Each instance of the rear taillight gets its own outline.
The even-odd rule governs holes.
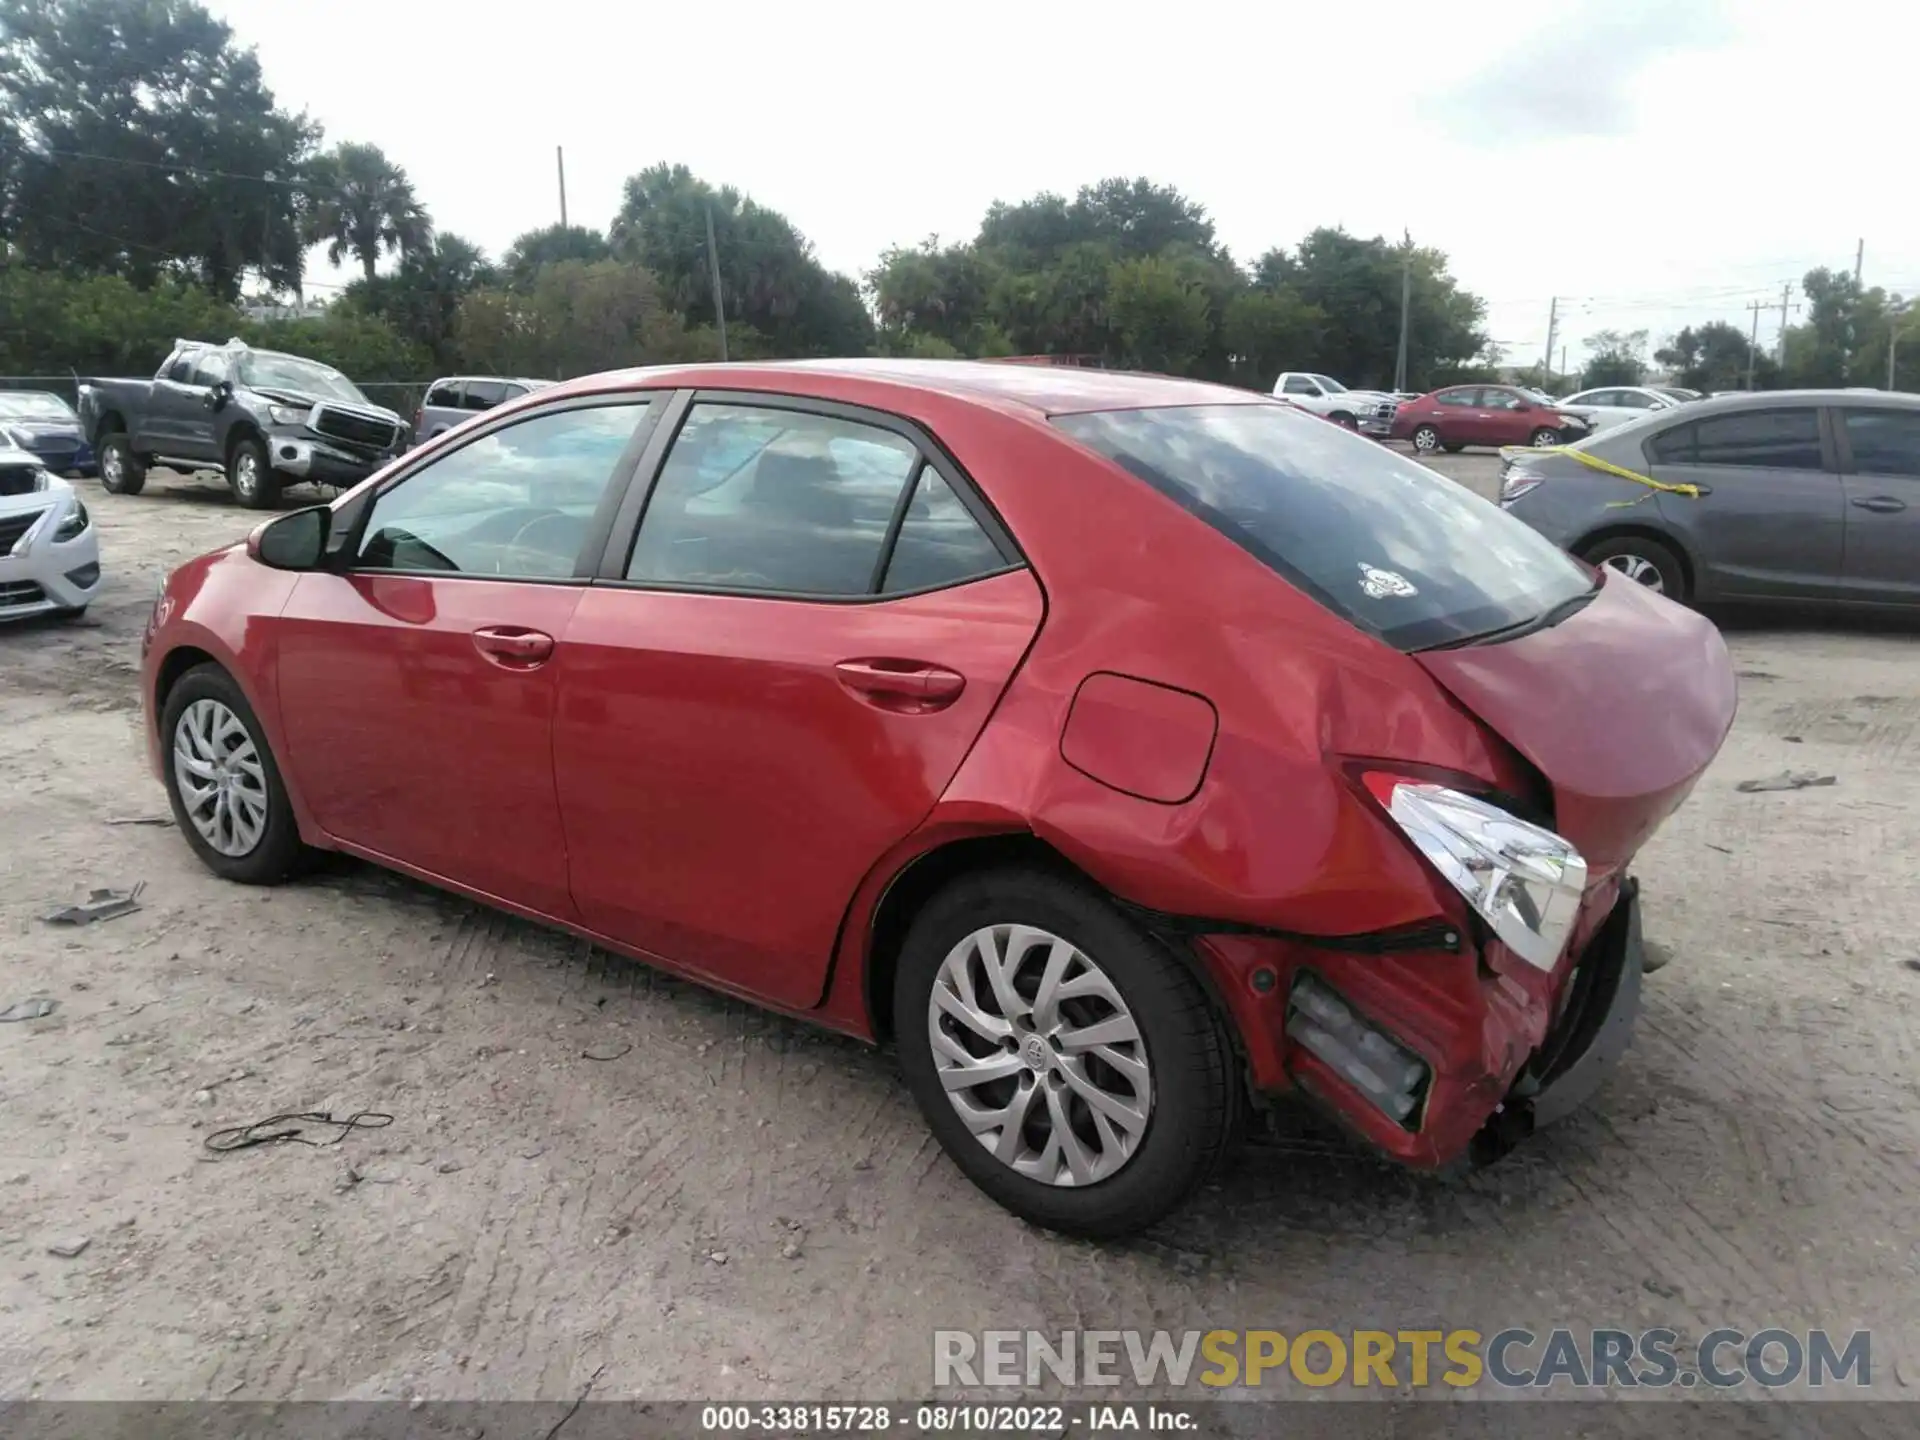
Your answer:
[[[1550,971],[1562,954],[1577,918],[1587,881],[1587,864],[1566,838],[1523,820],[1485,800],[1439,784],[1371,770],[1362,776],[1365,787],[1435,869],[1466,898],[1500,940],[1529,964]]]
[[[1517,469],[1509,471],[1502,481],[1499,496],[1499,502],[1504,505],[1509,504],[1538,487],[1545,477],[1533,472]]]

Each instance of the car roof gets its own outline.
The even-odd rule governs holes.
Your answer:
[[[478,380],[520,384],[532,387],[549,387],[557,382],[532,377],[489,374],[460,374],[442,376],[431,382],[428,388],[446,384],[460,384]]]
[[[779,390],[782,377],[835,377],[858,381],[872,381],[1048,415],[1105,410],[1217,404],[1273,404],[1271,395],[1227,386],[1160,375],[1060,366],[956,360],[921,360],[874,357],[644,368],[567,381],[559,389],[564,393],[669,383],[679,386]]]
[[[1684,416],[1689,418],[1731,410],[1772,407],[1785,405],[1882,403],[1898,408],[1920,408],[1920,394],[1864,388],[1845,388],[1833,387],[1725,393],[1708,396],[1688,404],[1682,410],[1659,413],[1668,418]]]

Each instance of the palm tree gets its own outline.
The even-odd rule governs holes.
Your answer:
[[[309,244],[326,243],[329,262],[338,265],[349,253],[359,260],[367,279],[372,281],[381,253],[417,254],[429,249],[433,235],[432,219],[416,197],[405,170],[389,161],[376,145],[346,142],[318,158],[313,167],[307,229]]]

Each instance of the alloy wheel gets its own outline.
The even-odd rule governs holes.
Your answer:
[[[1416,450],[1429,454],[1439,446],[1439,438],[1437,433],[1429,427],[1423,427],[1415,431],[1412,438]]]
[[[103,482],[108,490],[116,490],[120,485],[124,476],[124,461],[119,447],[115,445],[108,445],[101,458],[103,470]]]
[[[258,491],[259,483],[259,466],[255,453],[249,448],[241,451],[236,460],[235,473],[235,487],[242,500],[251,500]]]
[[[219,854],[235,858],[247,856],[258,846],[267,826],[269,807],[266,772],[256,743],[234,711],[217,699],[205,698],[193,702],[181,713],[173,735],[174,776],[183,807],[198,834]]]
[[[1541,429],[1532,436],[1532,445],[1537,448],[1550,448],[1561,444],[1561,438],[1558,433],[1545,429]]]
[[[1601,562],[1603,566],[1623,574],[1629,579],[1657,593],[1665,593],[1664,577],[1659,567],[1652,561],[1642,556],[1627,553],[1610,556]]]
[[[1145,1136],[1153,1102],[1151,1067],[1141,1030],[1117,987],[1098,964],[1067,940],[1040,928],[996,924],[975,931],[956,944],[938,968],[928,1005],[927,1024],[936,1073],[953,1108],[980,1144],[1015,1173],[1051,1186],[1082,1186],[1109,1178],[1128,1162]]]

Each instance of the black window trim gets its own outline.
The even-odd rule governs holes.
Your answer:
[[[674,401],[663,414],[618,509],[591,584],[609,588],[838,605],[873,605],[948,590],[1031,567],[1000,516],[946,448],[925,428],[906,417],[862,405],[783,392],[711,387],[676,391]],[[695,404],[796,411],[893,432],[915,446],[918,457],[900,496],[879,554],[871,587],[883,582],[903,525],[908,504],[926,468],[937,472],[1002,557],[1001,568],[913,590],[852,595],[629,579],[625,573],[668,453]]]
[[[676,392],[656,387],[572,396],[558,402],[482,421],[451,446],[435,445],[432,450],[386,476],[348,503],[354,508],[337,549],[329,544],[338,573],[523,584],[586,585],[593,581],[596,558],[603,553],[617,513],[635,470],[666,424],[666,409]],[[527,576],[450,571],[363,567],[356,563],[364,538],[364,529],[375,505],[382,496],[445,459],[502,430],[556,414],[623,406],[643,409],[653,418],[642,416],[617,460],[590,522],[569,576]]]
[[[1909,417],[1913,423],[1920,426],[1920,407],[1866,403],[1841,402],[1828,408],[1836,469],[1843,475],[1892,480],[1911,480],[1920,477],[1895,473],[1859,470],[1854,456],[1851,438],[1847,431],[1845,417],[1850,413],[1899,415]]]

